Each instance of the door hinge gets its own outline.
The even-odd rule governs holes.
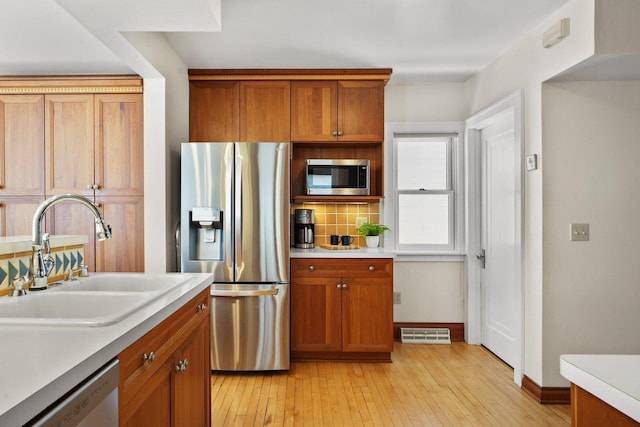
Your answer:
[[[476,257],[481,263],[481,268],[484,269],[485,269],[486,261],[485,253],[485,249],[482,249],[478,254],[477,252]]]

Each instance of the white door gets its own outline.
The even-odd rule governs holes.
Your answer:
[[[482,344],[512,367],[516,366],[518,357],[520,314],[519,288],[520,282],[517,257],[519,256],[518,241],[519,228],[517,203],[519,203],[519,191],[516,187],[516,174],[520,171],[516,149],[513,114],[501,114],[499,118],[481,130],[481,221],[480,246],[484,252],[484,266],[480,273],[481,302],[482,306],[481,337]]]

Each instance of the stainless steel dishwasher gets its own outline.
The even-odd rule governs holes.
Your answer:
[[[273,370],[289,370],[289,325],[290,321],[289,292],[289,284],[213,284],[211,288],[211,317],[212,321],[211,336],[211,370],[250,371]]]
[[[118,425],[118,399],[119,363],[117,359],[108,363],[32,420],[25,425],[31,427],[112,427]]]

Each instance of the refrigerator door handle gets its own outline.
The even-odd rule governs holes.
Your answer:
[[[226,213],[223,217],[224,225],[227,231],[223,232],[224,238],[224,262],[226,267],[228,280],[235,280],[235,272],[234,268],[235,262],[235,256],[233,252],[233,238],[231,238],[234,228],[234,217],[233,204],[234,190],[232,186],[234,169],[234,144],[228,144],[224,158],[225,165],[224,178],[224,184],[223,188],[228,192],[224,198]]]
[[[242,203],[243,195],[243,183],[242,179],[243,169],[243,157],[238,147],[236,147],[234,156],[235,158],[235,182],[234,189],[235,207],[234,230],[235,252],[235,263],[234,280],[239,280],[239,274],[243,267],[243,240],[242,242],[243,234],[242,229],[244,225],[243,222],[243,215],[244,215]]]
[[[249,290],[236,290],[238,289],[231,290],[227,290],[219,289],[221,290],[211,289],[210,295],[216,297],[246,297],[261,296],[278,295],[278,288],[273,288],[271,289]]]

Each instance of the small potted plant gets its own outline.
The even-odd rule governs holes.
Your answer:
[[[378,247],[379,243],[379,237],[384,231],[388,231],[390,229],[386,226],[381,224],[371,223],[367,222],[358,227],[356,230],[359,235],[365,236],[366,243],[367,247],[372,248]]]

